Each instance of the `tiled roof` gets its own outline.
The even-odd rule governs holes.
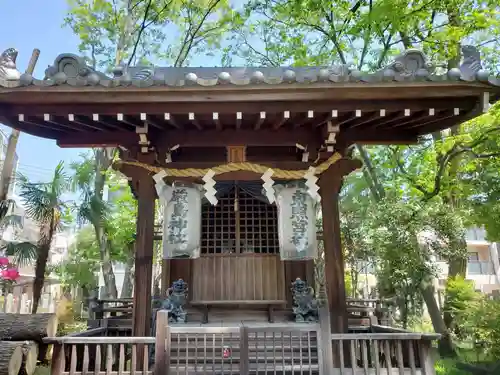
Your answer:
[[[190,86],[209,87],[219,85],[231,85],[240,86],[261,84],[274,85],[282,85],[292,83],[304,83],[327,82],[336,83],[359,82],[375,83],[380,82],[410,82],[414,81],[445,82],[459,81],[480,83],[500,87],[500,79],[482,68],[478,50],[472,46],[463,46],[462,51],[463,58],[460,67],[451,69],[446,74],[435,74],[436,67],[428,61],[421,51],[411,49],[396,57],[393,62],[381,70],[371,73],[366,73],[351,69],[345,65],[325,67],[246,67],[242,68],[230,67],[188,67],[184,68],[164,67],[118,67],[114,69],[112,77],[92,69],[86,65],[84,59],[72,54],[63,54],[58,56],[53,65],[46,70],[44,79],[37,79],[26,73],[22,74],[16,69],[15,61],[17,56],[17,51],[10,49],[5,51],[0,57],[0,87],[11,88],[30,86],[48,87],[53,86],[81,86],[122,87],[133,86],[137,87],[166,86],[177,87]]]

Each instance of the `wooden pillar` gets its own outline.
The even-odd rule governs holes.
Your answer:
[[[135,247],[135,269],[134,292],[133,319],[133,336],[138,337],[151,336],[151,324],[152,312],[151,305],[152,301],[151,298],[153,262],[155,196],[154,181],[151,175],[141,173],[137,181],[134,181],[137,187],[138,212],[137,219],[137,227]]]
[[[319,181],[321,200],[325,264],[325,281],[326,291],[330,315],[331,329],[331,333],[346,333],[348,329],[348,324],[346,304],[346,296],[344,276],[344,262],[341,242],[339,208],[339,193],[342,185],[343,177],[361,166],[361,161],[344,158],[338,161],[321,174]]]
[[[171,263],[169,259],[162,259],[161,266],[161,285],[160,290],[161,288],[161,297],[164,298],[166,297],[168,288],[170,287],[170,269]]]

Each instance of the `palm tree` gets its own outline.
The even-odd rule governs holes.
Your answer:
[[[63,164],[61,161],[55,169],[54,173],[50,182],[44,183],[35,183],[31,182],[24,176],[19,176],[20,186],[20,196],[24,201],[26,215],[36,222],[39,227],[39,238],[36,245],[35,277],[33,283],[33,297],[32,314],[36,313],[44,284],[50,248],[54,234],[61,228],[63,213],[65,208],[65,204],[62,200],[62,195],[70,188],[70,181],[63,168]],[[15,254],[26,253],[29,247],[26,242],[13,245],[11,251]],[[20,251],[22,247],[26,248],[24,252]]]
[[[91,223],[94,228],[97,242],[100,250],[100,257],[101,269],[105,284],[107,298],[117,298],[117,293],[116,282],[112,263],[111,250],[112,244],[110,238],[110,217],[109,212],[110,208],[104,200],[104,189],[110,170],[115,150],[111,148],[102,148],[98,149],[94,149],[92,153],[82,155],[82,161],[71,164],[71,168],[74,172],[73,181],[73,190],[80,193],[80,202],[77,208],[77,218],[80,223]]]

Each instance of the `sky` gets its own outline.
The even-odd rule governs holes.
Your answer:
[[[0,51],[10,48],[16,48],[19,53],[17,60],[17,69],[23,73],[27,66],[34,48],[40,49],[41,53],[35,69],[34,76],[38,78],[43,78],[45,69],[52,64],[57,56],[62,53],[77,53],[78,39],[67,29],[61,28],[67,7],[66,0],[52,0],[48,1],[32,0],[2,0],[2,22],[0,22]],[[57,146],[55,141],[44,139],[21,133],[17,148],[17,152],[19,159],[19,171],[34,181],[45,181],[49,179],[54,169],[61,160],[67,163],[77,159],[84,149],[62,149]],[[10,134],[10,128],[3,126],[4,133]]]
[[[1,5],[2,19],[0,23],[0,53],[9,48],[14,48],[18,50],[17,69],[24,73],[34,48],[38,48],[41,52],[34,73],[35,78],[43,79],[45,69],[52,64],[58,55],[64,53],[73,53],[78,54],[78,38],[68,29],[62,27],[67,8],[67,0],[0,0]],[[19,160],[19,171],[33,181],[45,181],[49,180],[54,169],[60,161],[63,161],[66,165],[78,159],[80,154],[84,153],[86,149],[63,149],[58,147],[54,141],[40,138],[21,133],[17,149]],[[192,61],[193,65],[207,64],[207,58],[201,57]],[[2,130],[6,133],[10,134],[10,128],[1,125]]]

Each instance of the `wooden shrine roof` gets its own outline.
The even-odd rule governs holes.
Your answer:
[[[478,53],[474,47],[464,47],[462,65],[443,74],[435,74],[436,70],[420,51],[408,50],[383,69],[372,73],[363,73],[343,66],[288,68],[199,68],[131,67],[126,71],[121,68],[114,69],[112,76],[92,70],[80,57],[70,54],[60,55],[46,71],[44,79],[36,79],[27,73],[21,74],[16,67],[17,51],[8,49],[0,58],[0,122],[34,135],[57,140],[61,146],[74,147],[109,145],[124,145],[137,140],[138,128],[147,127],[149,141],[202,147],[244,144],[256,146],[293,146],[297,144],[323,144],[333,128],[346,143],[412,143],[420,135],[446,128],[478,115],[500,96],[500,80],[482,69]]]

